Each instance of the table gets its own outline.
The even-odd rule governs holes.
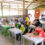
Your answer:
[[[22,36],[22,30],[15,28],[11,28],[13,29],[9,29],[8,31],[13,33],[13,34],[15,37],[15,45],[16,45],[16,35],[20,33],[21,34],[21,38]],[[21,40],[22,43],[22,38]]]
[[[5,35],[6,38],[8,36],[7,31],[7,30],[11,28],[11,26],[5,25],[1,25],[1,33]]]
[[[25,45],[25,39],[28,40],[29,40],[29,45],[30,45],[30,42],[35,44],[36,45],[42,42],[42,45],[43,45],[43,38],[39,37],[40,38],[32,38],[28,36],[30,35],[23,35],[23,45]]]

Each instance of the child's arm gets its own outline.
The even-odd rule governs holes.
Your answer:
[[[34,36],[36,35],[32,36],[29,36],[35,38],[37,37],[40,37],[40,35]]]
[[[35,31],[31,33],[27,33],[27,35],[30,34],[28,35],[33,34],[35,33],[35,32]]]
[[[25,29],[24,27],[22,31],[24,34]]]
[[[34,35],[35,32],[36,31],[32,32]]]
[[[26,28],[21,27],[20,30],[22,30],[22,35],[24,33],[25,29]]]
[[[36,35],[30,37],[41,37],[40,33],[39,35],[35,36]]]

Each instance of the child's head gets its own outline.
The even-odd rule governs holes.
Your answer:
[[[21,26],[24,27],[24,23],[21,23]]]
[[[38,21],[36,24],[35,22],[35,27],[39,27]]]
[[[41,28],[40,28],[38,23],[35,23],[35,29],[36,27],[39,32]]]

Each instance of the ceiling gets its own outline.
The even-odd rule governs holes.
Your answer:
[[[24,1],[22,0],[0,0],[1,1]],[[27,1],[45,1],[45,0],[24,0]]]
[[[45,1],[45,0],[24,0],[27,1]],[[22,0],[16,0],[19,1],[24,1]]]
[[[29,9],[32,9],[39,6],[45,4],[45,0],[25,0],[25,8],[27,8],[28,5],[30,6],[28,7]],[[23,0],[0,0],[0,1],[10,2],[12,1],[18,4],[23,4]],[[34,2],[33,1],[34,1]],[[32,2],[32,3],[31,3]],[[30,4],[30,5],[29,5]]]
[[[27,8],[29,9],[33,9],[41,5],[45,5],[45,0],[33,0],[33,3]],[[29,0],[27,0],[27,1],[28,1]]]

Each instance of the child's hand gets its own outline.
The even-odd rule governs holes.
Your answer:
[[[37,36],[33,35],[35,36],[30,36],[30,37],[35,38],[39,37],[38,38],[41,36]]]
[[[29,36],[32,37],[36,37],[34,36]]]
[[[26,35],[31,35],[33,33],[26,33]]]

